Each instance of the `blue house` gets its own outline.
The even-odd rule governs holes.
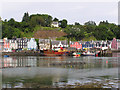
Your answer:
[[[94,46],[94,44],[91,40],[90,42],[88,41],[84,43],[82,43],[82,49],[87,48],[93,48]]]

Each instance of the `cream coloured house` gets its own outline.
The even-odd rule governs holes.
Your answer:
[[[48,39],[39,39],[39,49],[42,50],[46,50],[50,49],[50,40]]]
[[[13,39],[11,39],[9,40],[10,48],[11,50],[16,49],[18,49],[18,45],[17,40]]]

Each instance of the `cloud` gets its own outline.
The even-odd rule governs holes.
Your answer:
[[[2,0],[0,1],[7,2],[119,2],[119,0],[3,0],[5,1]]]
[[[73,23],[77,21],[77,22],[84,23],[87,21],[92,20],[98,22],[102,20],[106,20],[117,23],[116,22],[117,16],[116,11],[117,13],[117,3],[115,2],[73,2],[75,3],[71,2],[3,2],[2,5],[2,15],[0,14],[4,20],[5,19],[15,18],[15,20],[20,21],[21,21],[22,17],[25,12],[29,12],[29,14],[38,14],[36,13],[43,14],[48,14],[54,17],[56,17],[61,20],[62,19],[67,19],[69,23]]]

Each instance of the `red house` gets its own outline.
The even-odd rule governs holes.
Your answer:
[[[70,47],[73,47],[78,49],[82,49],[82,44],[78,42],[74,42],[70,41]]]
[[[8,51],[6,52],[10,51],[10,46],[9,41],[6,37],[5,39],[4,37],[3,42],[4,43],[3,46],[5,52]]]

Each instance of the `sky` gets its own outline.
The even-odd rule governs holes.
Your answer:
[[[78,23],[83,24],[88,21],[95,21],[98,25],[100,21],[104,21],[108,20],[108,22],[117,24],[118,22],[118,0],[56,0],[58,1],[52,0],[18,0],[2,0],[0,4],[0,15],[2,19],[3,20],[7,19],[8,21],[10,18],[14,18],[15,20],[20,22],[21,21],[23,16],[26,11],[27,13],[28,11],[29,15],[34,14],[46,14],[51,15],[54,19],[55,17],[58,18],[59,20],[66,19],[68,22],[68,24],[74,24],[76,22],[80,22]]]

